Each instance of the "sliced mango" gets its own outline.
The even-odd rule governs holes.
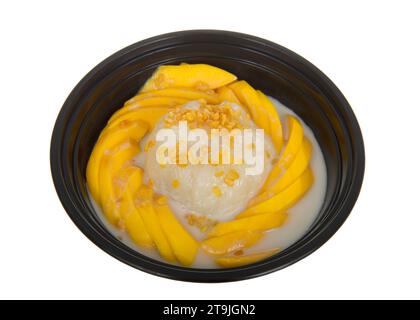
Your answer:
[[[149,234],[153,240],[161,256],[166,260],[170,262],[175,262],[176,258],[169,242],[160,223],[159,219],[151,202],[151,199],[144,201],[142,193],[144,192],[141,190],[136,194],[140,200],[136,199],[135,201],[136,207],[142,218]]]
[[[280,251],[277,249],[273,249],[275,250],[270,250],[258,253],[251,254],[240,256],[235,256],[225,257],[219,258],[215,260],[218,265],[222,267],[229,268],[239,267],[245,265],[251,264],[259,261],[269,257]]]
[[[222,222],[218,224],[209,232],[208,237],[216,237],[235,232],[240,231],[246,231],[267,230],[279,227],[284,224],[287,218],[287,214],[284,212],[271,212],[263,214],[257,215],[244,218],[226,222]]]
[[[310,188],[313,182],[313,175],[311,169],[307,167],[307,170],[294,182],[288,187],[279,193],[274,195],[266,194],[258,196],[251,202],[251,206],[247,209],[235,217],[238,218],[243,218],[247,217],[256,216],[269,212],[276,212],[286,210],[291,207],[305,195],[305,194]]]
[[[168,65],[160,66],[149,79],[145,84],[141,90],[142,93],[154,90],[163,89],[170,87],[184,87],[208,90],[209,89],[214,89],[228,84],[236,80],[236,76],[222,69],[206,64],[182,64],[180,65]]]
[[[308,139],[304,138],[303,142],[295,158],[288,169],[286,171],[275,183],[264,192],[261,196],[267,195],[267,193],[272,194],[276,194],[282,191],[292,184],[294,181],[302,175],[309,165],[312,153],[312,146]]]
[[[219,96],[220,101],[224,101],[236,103],[236,104],[240,105],[240,101],[239,100],[236,96],[234,92],[228,87],[226,86],[225,86],[218,88],[216,91]]]
[[[124,221],[127,232],[132,240],[135,244],[141,247],[150,248],[154,248],[155,246],[154,242],[147,230],[147,229],[143,220],[136,208],[132,205],[132,201],[128,202],[128,207],[129,213],[126,214]]]
[[[180,98],[168,97],[151,97],[129,103],[126,103],[122,108],[118,110],[113,114],[109,120],[110,123],[115,119],[126,113],[136,109],[145,108],[167,107],[171,108],[180,105],[185,104],[189,100]]]
[[[269,132],[277,152],[280,152],[283,145],[283,131],[282,126],[279,115],[275,107],[268,97],[263,93],[261,91],[257,90],[258,95],[261,102],[261,106],[266,112],[270,125],[270,130]]]
[[[144,136],[148,129],[148,125],[142,121],[128,122],[121,122],[116,126],[108,130],[104,130],[101,134],[93,149],[87,165],[87,169],[86,173],[89,189],[95,201],[99,203],[99,167],[104,153],[127,140],[132,139],[138,141]]]
[[[228,86],[235,94],[243,106],[246,106],[250,113],[256,125],[263,129],[268,136],[270,133],[270,122],[268,118],[267,112],[262,108],[260,99],[255,89],[245,81],[241,80],[233,83]]]
[[[134,203],[133,194],[141,187],[143,178],[143,170],[134,166],[128,166],[119,171],[114,178],[115,192],[117,196],[120,195],[122,199],[119,209],[121,218],[125,228],[128,234],[135,244],[142,247],[150,248],[154,248],[154,243],[146,228],[143,220],[137,210]]]
[[[184,228],[178,220],[174,215],[168,205],[164,204],[165,205],[156,205],[155,210],[158,217],[163,230],[170,244],[174,254],[177,259],[182,265],[189,266],[194,262],[199,246],[197,242]]]
[[[113,178],[113,186],[116,197],[122,198],[126,192],[132,193],[136,191],[142,185],[143,173],[142,169],[136,166],[132,165],[123,166],[119,171],[117,171]]]
[[[219,96],[213,93],[213,94],[190,88],[167,88],[158,90],[150,91],[138,94],[126,102],[126,104],[130,104],[147,98],[154,97],[169,97],[176,98],[185,99],[189,101],[194,100],[204,99],[211,104],[217,104],[220,100]]]
[[[259,231],[254,231],[244,230],[230,233],[220,236],[207,239],[202,242],[202,247],[207,253],[215,255],[223,255],[231,253],[251,246],[258,242],[263,236],[263,232]]]
[[[286,118],[289,135],[288,141],[278,161],[274,165],[271,171],[266,180],[262,190],[267,190],[269,186],[271,186],[275,180],[283,174],[291,164],[300,148],[303,140],[304,135],[304,131],[302,126],[297,118],[289,114]]]
[[[149,97],[141,99],[140,99],[130,102],[130,100],[124,104],[123,108],[121,109],[127,109],[132,110],[137,108],[148,107],[164,106],[169,107],[175,107],[175,106],[183,104],[189,101],[188,99],[176,97],[169,97],[165,96],[159,97],[155,97],[151,96],[153,97]]]
[[[119,170],[131,159],[140,152],[139,144],[134,141],[130,140],[113,148],[109,153],[103,156],[100,166],[99,185],[100,204],[105,215],[110,223],[114,225],[119,225],[120,221],[120,216],[118,207],[122,199],[116,196],[114,188],[114,177]]]
[[[155,108],[142,108],[133,110],[123,114],[118,117],[114,118],[108,122],[107,128],[112,128],[116,126],[123,121],[137,121],[141,120],[148,124],[151,131],[158,121],[169,111],[169,107],[157,107]]]

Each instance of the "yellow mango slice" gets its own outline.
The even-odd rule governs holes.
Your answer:
[[[149,234],[147,230],[144,222],[142,218],[135,207],[132,205],[132,201],[128,202],[128,207],[129,213],[125,216],[124,221],[126,230],[133,242],[137,245],[141,247],[150,248],[154,248],[155,246],[153,240]]]
[[[150,130],[152,130],[156,124],[170,109],[166,107],[157,107],[155,108],[142,108],[130,111],[121,115],[118,117],[114,118],[108,122],[107,128],[112,128],[116,126],[123,121],[137,121],[141,120],[148,124]]]
[[[287,218],[287,214],[284,212],[271,212],[263,214],[257,215],[234,220],[226,222],[222,222],[218,224],[209,232],[208,237],[216,237],[220,236],[234,232],[241,231],[246,231],[267,230],[279,227],[284,224]]]
[[[220,101],[224,101],[236,103],[236,104],[240,105],[240,102],[233,91],[229,87],[225,86],[218,88],[216,91],[219,96]]]
[[[139,200],[135,200],[137,210],[142,218],[149,234],[153,240],[161,256],[166,260],[170,262],[175,262],[176,258],[169,242],[160,223],[159,219],[151,202],[151,200],[144,201],[142,195],[138,195],[143,191],[141,189],[137,194],[140,199],[142,199],[139,204]]]
[[[275,180],[285,172],[290,165],[294,159],[301,146],[303,139],[304,135],[304,131],[302,126],[297,118],[289,114],[286,118],[289,133],[289,137],[286,145],[278,161],[274,165],[271,171],[266,180],[262,190],[266,190]]]
[[[251,254],[240,256],[236,256],[224,257],[216,259],[215,261],[219,266],[227,268],[231,268],[238,267],[254,263],[269,257],[280,251],[277,249],[273,249],[275,250],[270,250],[258,253]]]
[[[309,165],[311,159],[312,153],[312,146],[308,139],[304,138],[302,145],[293,161],[290,166],[282,176],[278,178],[276,182],[264,192],[261,196],[268,193],[272,194],[276,194],[282,191],[292,184],[294,181],[302,175]]]
[[[138,190],[142,184],[143,174],[142,169],[136,166],[132,165],[123,166],[119,171],[117,171],[113,178],[113,186],[116,197],[121,198],[128,192],[132,193]]]
[[[268,136],[270,133],[270,123],[266,112],[261,105],[262,104],[256,90],[250,85],[245,81],[241,80],[233,83],[228,86],[235,94],[243,106],[247,107],[256,125],[263,129]]]
[[[154,90],[163,89],[170,87],[184,87],[208,90],[209,89],[214,89],[228,84],[236,80],[236,76],[222,69],[206,64],[183,64],[179,65],[163,65],[158,68],[145,84],[141,90],[142,93]]]
[[[261,91],[257,90],[258,95],[261,102],[261,106],[266,112],[270,125],[270,135],[277,152],[280,152],[283,145],[283,131],[282,126],[279,115],[275,107],[268,97],[263,93]]]
[[[122,200],[119,209],[121,218],[124,226],[128,234],[134,243],[139,246],[149,248],[154,248],[154,243],[147,230],[143,220],[136,208],[134,203],[133,194],[141,187],[143,178],[143,170],[134,166],[128,166],[119,171],[114,178],[114,182],[116,197],[121,196]]]
[[[304,196],[311,186],[313,182],[313,175],[311,169],[307,167],[307,170],[294,182],[288,187],[279,193],[274,195],[269,194],[264,197],[260,195],[255,198],[257,199],[253,201],[250,207],[235,217],[237,218],[243,218],[247,217],[256,216],[269,212],[275,212],[282,211],[286,210],[291,207]]]
[[[109,120],[111,122],[122,115],[130,111],[137,109],[144,108],[167,107],[171,108],[180,105],[185,104],[189,100],[180,98],[168,97],[151,97],[129,103],[126,103],[122,108],[118,110],[113,114]]]
[[[177,259],[182,265],[189,266],[194,262],[199,246],[197,242],[184,228],[172,212],[168,205],[156,205],[155,210],[162,228],[170,244],[174,254]]]
[[[144,107],[154,107],[158,106],[175,107],[175,106],[183,104],[189,101],[188,99],[176,97],[168,97],[164,96],[160,97],[152,97],[154,96],[146,98],[140,99],[130,102],[129,101],[125,103],[122,109],[126,109],[131,110]]]
[[[114,190],[114,177],[119,170],[131,159],[140,152],[139,144],[134,141],[130,140],[113,148],[110,152],[103,156],[100,166],[99,185],[100,204],[105,215],[109,222],[114,225],[119,225],[121,216],[120,218],[118,207],[121,199],[116,197]]]
[[[220,236],[207,239],[202,242],[202,246],[203,250],[210,254],[217,255],[223,255],[231,253],[251,246],[258,242],[263,236],[263,232],[259,231],[254,231],[244,230],[230,233]]]
[[[118,125],[108,130],[103,131],[95,145],[88,161],[86,173],[88,186],[94,200],[99,203],[99,167],[104,153],[127,140],[132,139],[138,141],[145,135],[148,129],[148,125],[142,121],[137,121],[133,122],[122,122]]]
[[[130,104],[147,98],[154,97],[169,97],[176,98],[185,99],[189,101],[194,100],[198,100],[202,99],[206,100],[209,104],[215,104],[219,103],[220,99],[218,95],[204,92],[202,91],[190,88],[168,88],[164,89],[156,90],[138,94],[126,102],[126,104]]]

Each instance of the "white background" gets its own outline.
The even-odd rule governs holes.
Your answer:
[[[420,298],[420,222],[419,193],[420,59],[419,33],[420,25],[418,1],[263,1],[185,1],[103,1],[2,1],[0,5],[0,92],[1,115],[0,132],[0,195],[1,199],[0,240],[0,298],[65,298],[208,299],[380,298]],[[319,250],[304,260],[282,271],[252,280],[225,284],[197,284],[172,281],[143,273],[121,263],[97,248],[72,223],[61,206],[52,183],[49,165],[49,143],[54,122],[63,102],[74,86],[92,67],[117,50],[145,38],[167,32],[200,28],[233,30],[251,34],[277,42],[302,55],[324,71],[342,91],[354,109],[364,133],[367,160],[365,180],[360,197],[349,219],[333,238]]]

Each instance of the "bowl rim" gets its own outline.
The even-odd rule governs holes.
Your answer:
[[[271,41],[250,35],[236,32],[219,30],[187,30],[163,34],[137,42],[118,51],[101,62],[82,78],[66,99],[59,113],[52,133],[50,151],[50,167],[55,188],[59,198],[66,212],[71,219],[87,238],[100,248],[115,258],[135,268],[151,274],[175,280],[198,282],[222,282],[244,280],[264,275],[287,267],[301,260],[318,249],[334,235],[349,216],[358,198],[362,185],[365,168],[365,155],[364,144],[361,130],[355,115],[349,104],[342,93],[326,75],[311,63],[299,55],[288,49]],[[306,242],[281,260],[275,256],[250,265],[227,269],[204,269],[181,267],[157,261],[140,254],[134,259],[133,255],[122,247],[111,241],[101,234],[83,218],[84,212],[75,205],[73,195],[69,191],[63,176],[62,161],[62,146],[61,142],[66,128],[66,115],[72,111],[77,100],[83,93],[84,87],[98,75],[103,68],[132,52],[154,43],[182,37],[197,36],[217,36],[237,38],[263,45],[278,52],[305,67],[305,71],[310,73],[314,77],[318,86],[322,84],[323,90],[329,90],[341,107],[340,111],[349,119],[347,131],[351,131],[353,153],[354,157],[350,184],[344,199],[331,221]]]

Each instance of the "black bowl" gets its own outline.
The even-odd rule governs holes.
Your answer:
[[[153,274],[178,280],[204,282],[216,282],[242,280],[266,274],[288,266],[312,253],[327,241],[339,228],[348,216],[357,199],[363,179],[365,162],[363,140],[358,123],[348,103],[338,89],[320,70],[298,55],[283,47],[269,41],[244,34],[223,31],[195,30],[165,34],[136,43],[114,54],[98,65],[83,78],[70,94],[59,113],[52,136],[50,160],[52,173],[56,189],[62,203],[70,217],[82,232],[99,247],[116,258],[136,268]],[[319,142],[326,161],[328,178],[326,196],[319,216],[306,235],[293,245],[276,255],[252,265],[229,269],[200,269],[179,267],[151,259],[129,248],[110,233],[97,216],[88,198],[85,175],[87,161],[95,142],[109,117],[128,99],[134,95],[139,88],[160,64],[177,64],[182,62],[211,64],[227,70],[279,100],[298,114],[313,130]]]

